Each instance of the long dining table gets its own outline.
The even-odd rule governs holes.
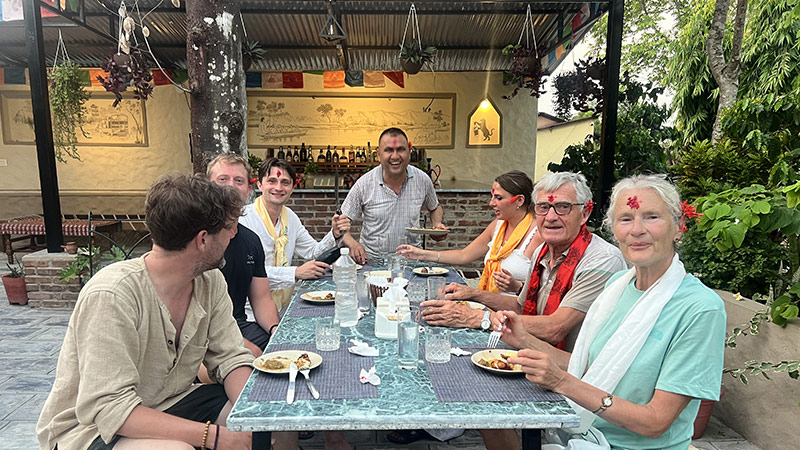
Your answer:
[[[227,420],[227,426],[234,431],[394,430],[401,429],[450,429],[457,428],[480,429],[522,429],[522,444],[525,449],[540,449],[539,429],[577,427],[580,419],[561,395],[540,388],[519,374],[500,375],[483,370],[472,363],[469,356],[452,356],[450,363],[436,364],[424,360],[425,325],[421,331],[418,370],[405,370],[397,367],[397,341],[376,338],[374,332],[375,310],[360,319],[355,327],[341,328],[341,346],[336,351],[317,351],[315,345],[315,317],[333,317],[334,306],[307,302],[300,298],[303,293],[336,289],[329,274],[317,280],[303,280],[297,283],[293,298],[265,351],[296,350],[312,351],[322,356],[322,365],[310,371],[310,379],[320,392],[320,399],[313,399],[301,374],[297,377],[295,402],[287,404],[288,375],[270,374],[254,370]],[[452,345],[474,353],[486,348],[489,333],[481,330],[460,328],[452,330]],[[352,339],[368,343],[379,351],[379,356],[365,357],[348,352]],[[374,366],[380,379],[380,385],[360,382],[361,369],[368,370]],[[465,284],[463,279],[452,267],[448,268],[447,281]],[[405,273],[410,283],[425,283],[425,278],[413,273],[410,266]],[[383,268],[366,266],[358,271]]]

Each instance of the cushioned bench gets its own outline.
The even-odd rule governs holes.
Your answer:
[[[46,235],[44,220],[43,216],[28,216],[4,220],[0,220],[0,234],[2,237],[2,249],[8,256],[8,262],[13,264],[14,260],[13,255],[14,254],[13,243],[14,242],[26,239],[31,239],[31,248],[35,248],[34,236]],[[90,228],[88,219],[62,219],[62,231],[65,236],[90,236],[96,231],[113,231],[119,228],[121,221],[109,220],[93,220]]]

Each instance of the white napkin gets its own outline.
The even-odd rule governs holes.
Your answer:
[[[362,384],[369,383],[373,385],[380,385],[381,380],[379,376],[375,373],[377,368],[373,365],[368,372],[364,369],[361,369],[360,376],[360,380]]]
[[[451,354],[457,356],[464,356],[471,355],[471,352],[469,352],[464,350],[459,347],[452,347],[450,351]]]
[[[402,299],[406,297],[407,293],[403,288],[396,284],[392,284],[388,289],[383,295],[384,301],[385,299],[388,303],[389,314],[397,314],[398,311],[397,304],[401,302]]]
[[[379,350],[375,348],[370,346],[368,343],[356,340],[357,339],[350,339],[350,342],[354,345],[348,349],[349,352],[355,354],[362,356],[379,356]]]

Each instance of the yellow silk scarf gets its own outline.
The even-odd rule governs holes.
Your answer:
[[[479,284],[479,289],[498,294],[499,290],[492,275],[495,272],[501,270],[501,264],[502,260],[509,256],[513,250],[517,247],[524,238],[528,231],[533,220],[532,214],[528,213],[516,227],[507,241],[503,245],[503,238],[508,225],[507,221],[502,222],[496,235],[490,251],[490,255],[487,259],[485,265]]]
[[[254,206],[257,213],[264,223],[269,234],[274,240],[274,259],[273,264],[277,267],[284,267],[290,265],[286,253],[285,248],[288,243],[288,238],[287,234],[288,228],[288,209],[284,206],[281,207],[280,216],[281,228],[280,233],[275,229],[274,224],[266,208],[264,199],[262,194],[255,202]]]

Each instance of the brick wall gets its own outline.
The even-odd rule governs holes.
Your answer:
[[[491,222],[494,218],[489,203],[489,191],[485,192],[441,192],[437,194],[444,211],[444,224],[450,227],[451,231],[445,240],[440,243],[427,238],[427,248],[439,250],[464,248],[483,231]],[[330,220],[336,209],[335,201],[333,192],[317,193],[295,190],[288,205],[297,214],[301,221],[315,239],[320,240],[330,229]],[[351,231],[357,238],[360,231],[360,220],[353,222]],[[483,262],[479,260],[462,268],[482,268]],[[341,192],[341,200],[346,196],[346,192]]]
[[[77,278],[69,282],[64,282],[59,279],[58,274],[62,268],[74,261],[77,256],[64,253],[48,253],[45,249],[23,256],[22,261],[25,274],[26,284],[29,300],[29,306],[36,308],[49,308],[72,309],[77,301],[78,294],[82,286]]]

